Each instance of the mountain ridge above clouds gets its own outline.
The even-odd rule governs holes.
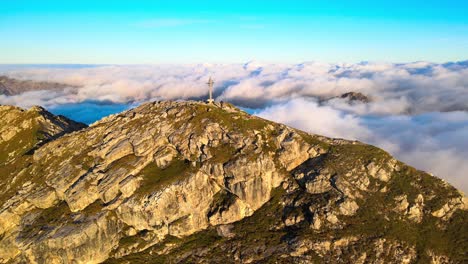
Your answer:
[[[27,80],[23,80],[12,78],[5,76],[0,76],[0,95],[4,95],[8,96],[17,95],[27,92],[32,91],[39,91],[43,90],[46,91],[53,90],[51,91],[58,90],[62,90],[66,88],[77,88],[77,86],[69,85],[61,83],[55,82],[39,81]]]
[[[125,109],[125,104],[139,104],[154,100],[205,99],[207,95],[206,82],[211,75],[215,80],[214,95],[218,100],[234,103],[271,120],[287,124],[309,132],[360,140],[384,148],[400,159],[418,168],[439,175],[463,190],[468,191],[468,163],[468,141],[462,136],[468,132],[468,64],[464,61],[448,63],[417,62],[413,63],[325,63],[313,62],[297,64],[270,64],[254,62],[249,64],[148,65],[110,65],[80,68],[53,68],[41,67],[4,70],[4,74],[12,78],[27,79],[39,81],[46,80],[78,86],[82,88],[50,91],[32,91],[13,96],[0,95],[0,103],[25,107],[39,104],[51,110],[73,104],[71,112],[82,103],[85,109],[88,102],[109,102],[120,106],[108,108],[116,112]],[[348,100],[339,98],[323,101],[349,92],[359,92],[373,100],[364,104],[357,101],[350,104]],[[100,116],[100,106],[91,104],[86,116]],[[55,112],[66,115],[70,110]],[[314,126],[314,122],[320,122],[321,126]],[[99,118],[86,118],[93,121]],[[286,115],[281,111],[290,111]]]
[[[444,181],[399,162],[381,149],[355,141],[329,138],[311,134],[250,115],[227,103],[177,102],[162,101],[143,104],[137,108],[107,117],[86,128],[74,129],[0,165],[2,176],[0,219],[0,262],[60,263],[70,261],[94,263],[128,263],[169,262],[173,263],[232,262],[328,262],[335,261],[363,263],[384,260],[388,263],[421,262],[457,263],[463,261],[466,247],[467,198]],[[2,107],[13,116],[24,114],[15,107]],[[42,116],[51,114],[34,107]],[[18,127],[17,123],[11,123],[10,130]]]
[[[219,100],[234,102],[241,107],[252,108],[262,108],[277,102],[282,102],[296,98],[329,98],[351,92],[360,92],[373,99],[376,104],[368,108],[369,114],[403,114],[407,113],[418,114],[425,112],[467,110],[468,63],[464,61],[441,64],[427,62],[405,63],[346,63],[336,64],[315,62],[298,64],[265,64],[254,62],[243,64],[185,65],[109,65],[86,68],[26,68],[3,70],[4,75],[14,78],[63,83],[73,86],[82,86],[81,91],[70,91],[56,96],[66,98],[67,102],[76,103],[85,100],[107,100],[116,103],[141,102],[157,99],[171,100],[178,99],[193,99],[206,97],[206,81],[210,75],[215,79],[215,94]],[[57,98],[51,98],[46,95],[35,94],[38,105],[47,105],[59,103]],[[2,104],[8,104],[8,100],[2,99]],[[33,105],[23,105],[28,108]]]

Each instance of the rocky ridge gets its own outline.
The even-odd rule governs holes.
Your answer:
[[[26,111],[18,107],[10,106],[4,106],[0,105],[0,149],[2,152],[0,155],[0,164],[3,162],[8,162],[30,150],[36,148],[45,143],[59,137],[63,134],[82,129],[86,127],[86,125],[71,120],[62,116],[56,116],[48,112],[40,106],[33,107]]]
[[[289,263],[412,263],[421,262],[444,263],[463,263],[466,259],[466,236],[467,224],[466,197],[444,181],[412,168],[394,159],[382,150],[359,142],[334,139],[313,135],[249,115],[228,104],[222,103],[211,105],[199,102],[153,102],[106,118],[78,131],[62,128],[62,132],[51,129],[49,141],[15,155],[0,164],[0,170],[3,174],[0,197],[0,263],[172,263],[215,262],[240,263],[266,262]],[[41,116],[51,115],[43,111]]]

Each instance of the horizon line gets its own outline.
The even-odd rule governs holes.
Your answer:
[[[351,64],[374,63],[408,64],[413,63],[422,63],[420,62],[429,63],[441,64],[452,63],[459,63],[468,62],[468,58],[465,59],[455,60],[435,61],[425,60],[403,61],[399,61],[369,60],[363,60],[351,62],[349,61],[343,61],[333,62],[317,60],[308,60],[293,62],[277,62],[258,60],[249,60],[242,62],[174,62],[148,63],[76,63],[72,62],[68,63],[4,63],[0,62],[0,65],[5,66],[73,66],[123,66],[156,65],[202,65],[206,64],[223,65],[246,64],[254,63],[269,64],[291,64],[295,65],[298,64],[315,63],[338,64]]]

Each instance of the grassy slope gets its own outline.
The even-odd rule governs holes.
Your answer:
[[[31,126],[27,129],[21,129],[14,137],[7,141],[0,143],[0,166],[8,160],[25,154],[41,140],[45,138],[41,130],[40,124],[36,121],[38,114],[34,112],[22,112],[18,117],[13,123],[7,125],[13,127],[20,127],[22,123],[26,121],[30,121]],[[13,152],[17,153],[12,158],[8,155]],[[2,124],[2,126],[6,126],[7,124]]]

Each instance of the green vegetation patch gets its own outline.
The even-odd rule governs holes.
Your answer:
[[[68,204],[64,201],[62,201],[56,205],[46,209],[38,209],[31,212],[34,216],[32,221],[28,223],[23,223],[22,228],[20,232],[19,237],[26,238],[35,237],[37,234],[46,233],[53,230],[58,227],[70,225],[76,225],[81,223],[78,219],[81,217],[90,217],[102,212],[103,205],[101,204],[100,200],[98,200],[88,206],[83,210],[79,212],[74,213],[70,211]]]
[[[143,179],[138,190],[137,189],[137,194],[145,195],[160,190],[164,187],[169,185],[172,183],[182,180],[186,178],[191,174],[196,172],[200,168],[197,166],[192,166],[190,161],[186,160],[179,159],[175,159],[165,168],[160,168],[153,162],[146,166],[139,174]]]
[[[210,120],[215,123],[218,123],[230,130],[237,130],[242,132],[247,131],[256,130],[260,130],[270,123],[270,121],[248,115],[241,112],[229,112],[219,107],[211,105],[190,105],[190,106],[195,114],[189,121],[191,123],[194,125],[194,131],[199,134],[204,132],[205,128],[202,121],[206,119]],[[173,126],[178,127],[182,125],[187,122],[187,120],[181,120]]]
[[[216,147],[210,148],[211,155],[214,156],[209,160],[212,162],[217,163],[221,163],[223,164],[234,158],[237,152],[236,148],[235,148],[230,144],[226,143],[222,143],[222,144]]]
[[[389,154],[383,150],[373,146],[364,144],[357,143],[357,144],[334,145],[329,148],[329,152],[327,153],[327,157],[324,161],[324,166],[332,170],[338,174],[345,174],[349,171],[354,168],[359,168],[360,166],[370,164],[368,163],[373,162],[377,165],[386,163],[392,158]]]
[[[29,167],[33,159],[29,156],[25,156],[23,157],[19,157],[12,162],[7,165],[0,166],[0,204],[2,204],[17,192],[20,187],[27,181],[32,179],[29,173]],[[24,170],[24,173],[19,173]]]
[[[310,145],[314,146],[318,146],[326,151],[328,151],[330,148],[330,144],[319,139],[317,136],[309,134],[303,131],[297,130],[295,130],[302,138],[304,141]]]
[[[410,201],[414,201],[417,197],[418,194],[422,194],[427,199],[424,202],[426,210],[434,211],[440,209],[449,199],[459,197],[460,195],[458,191],[453,187],[445,183],[440,179],[430,175],[422,171],[417,170],[414,168],[400,163],[401,170],[393,174],[392,178],[388,184],[388,195],[394,197],[401,195],[406,195],[409,202]]]
[[[0,143],[0,166],[1,166],[12,157],[8,155],[13,152],[17,152],[12,158],[16,157],[21,156],[29,152],[40,140],[44,139],[44,135],[40,130],[40,126],[34,121],[31,128],[27,129],[21,129],[14,137],[7,141]],[[14,126],[13,124],[9,126]],[[18,126],[22,123],[19,123]]]

